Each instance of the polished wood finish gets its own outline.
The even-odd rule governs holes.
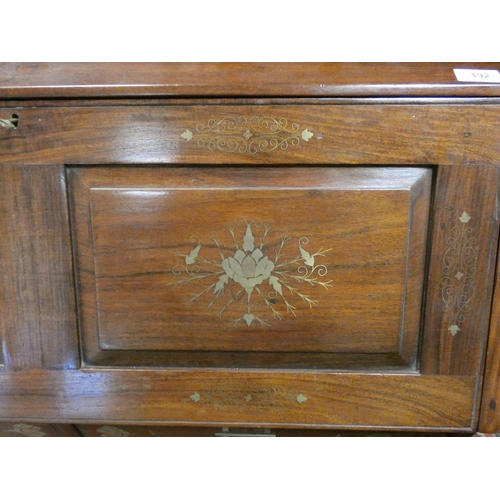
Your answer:
[[[3,164],[0,169],[0,225],[3,229],[2,250],[0,262],[2,299],[0,303],[0,318],[3,335],[3,350],[5,367],[10,370],[39,368],[54,369],[71,369],[79,367],[79,361],[72,262],[64,168],[60,166],[11,166]]]
[[[450,65],[69,65],[47,64],[0,64],[0,118],[18,117],[17,128],[0,128],[0,219],[2,223],[0,301],[3,366],[0,370],[0,419],[6,422],[118,425],[195,425],[244,427],[475,432],[478,423],[498,241],[498,197],[500,162],[500,85],[457,84]],[[298,310],[295,318],[274,319],[268,336],[253,324],[255,311],[247,311],[233,327],[215,322],[201,296],[202,310],[185,306],[191,292],[182,286],[170,287],[176,259],[199,258],[191,236],[199,236],[206,259],[226,261],[234,242],[219,235],[238,215],[300,230],[292,237],[308,237],[307,250],[333,249],[315,257],[337,281],[335,289],[311,291],[317,306]],[[498,347],[494,311],[486,376],[497,377]],[[252,253],[263,226],[256,225],[250,238],[239,224],[235,238]],[[282,296],[266,265],[268,313]],[[495,420],[483,400],[481,429],[494,427]],[[496,398],[497,381],[488,379],[484,397]],[[211,232],[222,240],[219,255],[214,240],[209,244]],[[251,279],[251,262],[245,261],[244,279]],[[298,259],[309,259],[295,243]],[[270,251],[277,247],[269,232]]]
[[[288,168],[270,169],[226,168],[124,169],[108,168],[70,169],[72,213],[75,236],[83,344],[87,362],[100,361],[114,351],[141,351],[142,364],[166,358],[147,351],[205,351],[204,363],[213,365],[234,357],[219,351],[241,352],[240,358],[262,365],[269,359],[278,364],[280,356],[268,356],[271,352],[284,354],[289,367],[296,351],[296,364],[307,365],[308,353],[328,367],[328,356],[317,353],[344,353],[348,367],[360,360],[347,354],[376,355],[392,355],[393,361],[402,366],[415,366],[418,344],[432,171],[428,168]],[[262,259],[277,265],[248,295],[239,283],[229,280],[220,264],[236,255],[249,228]],[[128,361],[124,352],[115,362],[137,364],[136,354]],[[189,252],[196,252],[197,261],[185,266]],[[312,264],[306,262],[300,252],[314,255]],[[226,275],[224,285],[216,295],[217,282]],[[244,316],[256,319],[246,326]],[[234,237],[228,229],[232,224]]]
[[[500,276],[497,270],[493,304],[490,326],[490,333],[488,343],[488,347],[480,417],[478,431],[485,433],[492,433],[496,432],[500,433]],[[497,261],[497,269],[499,264]]]
[[[496,166],[443,166],[439,168],[434,204],[433,245],[430,254],[429,282],[437,285],[428,287],[426,314],[424,329],[427,333],[423,339],[421,370],[426,373],[466,375],[478,375],[482,372],[488,332],[488,326],[495,267],[495,257],[498,238],[498,192],[500,169]],[[456,299],[452,307],[448,309],[444,305],[443,296],[449,304]],[[451,334],[454,324],[460,329],[455,335]],[[466,276],[456,275],[457,271]],[[465,211],[466,217],[461,218]]]
[[[172,96],[340,96],[415,96],[464,96],[500,95],[500,85],[458,82],[453,72],[454,68],[500,69],[499,63],[458,63],[447,63],[322,63],[136,63],[0,63],[0,99],[8,98],[121,97]]]
[[[475,425],[472,419],[476,377],[429,376],[371,373],[367,374],[335,372],[262,370],[239,370],[105,369],[93,369],[58,371],[0,372],[0,419],[12,420],[14,414],[33,422],[40,421],[74,423],[95,422],[136,423],[149,424],[167,422],[174,424],[224,425],[278,427],[321,427],[360,428],[364,427],[389,429],[406,428],[470,431]],[[303,395],[308,400],[298,399],[298,395]]]
[[[500,129],[500,118],[497,104],[480,105],[468,103],[445,106],[433,105],[432,101],[410,105],[364,105],[358,101],[348,105],[315,105],[319,101],[311,101],[310,105],[283,105],[185,106],[129,106],[38,108],[0,108],[0,116],[10,117],[14,112],[20,117],[17,129],[0,129],[0,161],[6,163],[46,163],[71,165],[104,164],[239,164],[260,165],[277,164],[370,165],[433,165],[500,164],[500,143],[494,140],[494,131]],[[196,136],[188,142],[180,136],[188,129],[194,132],[199,124],[208,124],[209,120],[241,116],[283,118],[290,124],[296,123],[301,131],[306,128],[315,134],[308,142],[303,141],[284,150],[279,148],[270,152],[260,151],[255,154],[214,150],[197,145]]]

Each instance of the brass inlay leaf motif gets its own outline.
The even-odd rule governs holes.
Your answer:
[[[459,218],[460,222],[464,223],[464,224],[468,222],[472,218],[467,214],[468,213],[464,211],[460,217]]]
[[[307,142],[312,138],[314,134],[307,129],[305,129],[301,134],[302,139]]]
[[[301,393],[297,395],[297,391],[285,390],[282,386],[265,389],[257,389],[249,391],[248,387],[238,386],[229,387],[222,387],[215,389],[199,390],[200,399],[196,402],[198,406],[209,406],[213,408],[242,407],[251,407],[253,411],[257,410],[269,411],[270,409],[280,411],[286,409],[297,408],[305,403],[308,399],[305,395]]]
[[[9,432],[18,433],[23,435],[27,437],[43,437],[48,435],[40,430],[42,429],[36,426],[23,423],[19,423],[14,425],[12,429],[4,432]]]
[[[185,139],[185,140],[189,142],[193,137],[193,133],[189,130],[185,129],[187,130],[185,132],[181,134],[181,137]]]
[[[297,402],[300,404],[304,403],[308,398],[303,395],[304,394],[299,394],[296,398]]]
[[[178,250],[172,253],[183,259],[183,264],[175,265],[172,269],[172,274],[180,278],[167,284],[175,287],[181,285],[192,286],[204,283],[198,292],[191,296],[188,303],[194,303],[206,294],[212,295],[206,310],[218,309],[217,315],[220,319],[226,312],[233,315],[232,324],[243,322],[249,327],[255,322],[263,326],[270,326],[268,317],[281,320],[284,314],[296,315],[297,306],[292,304],[294,298],[298,298],[312,308],[317,302],[304,292],[303,287],[318,285],[326,290],[332,286],[330,281],[321,280],[329,272],[325,265],[317,264],[316,260],[332,249],[320,249],[312,254],[304,248],[310,241],[305,237],[297,238],[295,244],[286,231],[280,234],[279,239],[270,245],[266,244],[268,236],[272,232],[270,223],[257,220],[248,222],[240,216],[234,224],[227,227],[232,239],[234,247],[228,252],[226,245],[223,249],[216,236],[212,233],[211,243],[203,245],[197,236],[189,239],[196,247],[184,255]],[[217,249],[217,258],[208,258],[202,255],[204,248],[208,252],[210,247]],[[292,247],[294,251],[293,257],[286,257],[284,252]],[[240,312],[234,317],[238,307]]]
[[[277,149],[286,150],[290,145],[298,146],[301,141],[307,142],[315,135],[306,128],[302,129],[297,123],[290,123],[284,118],[277,119],[268,117],[248,116],[240,116],[238,117],[225,117],[219,120],[211,119],[207,122],[197,124],[194,132],[188,129],[180,135],[188,142],[194,139],[198,146],[214,151],[220,151],[228,153],[245,153],[256,154],[260,152],[270,152]]]
[[[131,437],[131,433],[123,430],[119,428],[112,426],[104,426],[97,429],[97,431],[100,435],[101,433],[101,437]]]
[[[441,293],[444,304],[445,320],[450,323],[448,330],[454,337],[460,330],[459,325],[464,321],[471,308],[471,302],[474,296],[477,270],[477,238],[473,237],[474,228],[468,225],[472,217],[464,211],[458,219],[459,223],[451,231],[451,236],[445,240],[448,246],[444,256],[441,284]]]
[[[194,402],[196,403],[200,401],[201,397],[199,393],[196,392],[190,396],[190,399]]]

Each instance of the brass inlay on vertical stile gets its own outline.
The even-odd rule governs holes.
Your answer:
[[[465,210],[457,219],[458,223],[451,231],[451,236],[446,239],[447,249],[444,255],[441,284],[442,288],[441,293],[444,303],[445,321],[449,322],[448,330],[454,337],[460,330],[459,325],[464,321],[471,308],[471,303],[474,296],[477,270],[477,239],[474,235],[475,228],[470,225],[471,217]]]
[[[281,320],[286,313],[296,317],[297,299],[311,308],[318,302],[305,293],[305,287],[318,285],[326,290],[333,286],[330,281],[323,281],[328,271],[325,265],[317,263],[317,259],[332,249],[321,249],[312,254],[304,248],[310,242],[306,236],[294,239],[286,232],[280,234],[279,240],[275,243],[278,249],[274,252],[268,252],[266,245],[266,240],[272,231],[271,224],[257,220],[249,221],[239,216],[234,224],[227,227],[235,247],[228,253],[224,251],[213,231],[210,246],[217,248],[217,256],[202,255],[204,247],[198,237],[191,238],[194,248],[186,255],[177,250],[173,253],[184,260],[183,264],[174,265],[171,273],[179,278],[167,284],[176,287],[180,285],[196,288],[188,303],[195,303],[202,296],[208,294],[212,297],[206,309],[210,311],[217,309],[217,315],[220,319],[225,313],[234,317],[230,320],[233,324],[244,323],[249,327],[255,322],[263,326],[270,326],[270,319]],[[283,249],[295,246],[295,257],[284,258]],[[238,313],[238,304],[244,303],[244,310]]]
[[[204,123],[199,123],[194,127],[194,131],[187,128],[180,136],[187,142],[193,141],[200,147],[207,148],[211,151],[219,151],[229,153],[243,153],[256,154],[260,152],[270,152],[278,149],[285,150],[291,145],[298,146],[301,142],[307,142],[315,135],[310,130],[295,123],[290,123],[284,118],[256,117],[238,116],[240,117],[225,117],[221,119],[211,119]]]

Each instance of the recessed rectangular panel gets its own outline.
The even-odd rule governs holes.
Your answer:
[[[210,167],[191,169],[72,169],[72,179],[80,285],[83,344],[91,351],[144,351],[146,356],[152,352],[191,351],[211,353],[321,353],[325,356],[344,354],[400,355],[409,364],[416,359],[430,195],[431,170],[422,168],[299,168],[219,169]]]

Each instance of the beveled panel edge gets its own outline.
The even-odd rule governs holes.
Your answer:
[[[169,369],[219,369],[223,367],[228,369],[269,370],[279,370],[288,369],[298,372],[309,369],[312,363],[318,372],[334,371],[338,373],[350,372],[364,374],[372,373],[375,363],[378,371],[383,369],[384,373],[419,375],[417,367],[408,365],[408,360],[402,357],[398,353],[390,354],[336,354],[312,352],[304,353],[259,352],[255,354],[235,351],[176,351],[100,350],[92,353],[92,357],[84,360],[82,366],[90,369],[140,367],[144,369],[152,368]],[[207,360],[207,352],[212,358]]]
[[[431,167],[422,169],[421,177],[410,188],[409,227],[407,249],[407,265],[406,270],[403,308],[400,342],[400,356],[416,369],[418,365],[419,347],[423,330],[424,311],[423,306],[425,299],[424,294],[428,264],[428,258],[430,239],[429,228],[431,224],[431,211],[434,195],[433,185],[436,180],[436,168]],[[407,294],[410,287],[416,288],[414,292],[416,296],[412,297],[413,302],[409,303]],[[411,261],[417,251],[420,251],[419,255],[420,259],[416,263]],[[419,233],[415,231],[415,224],[423,225]],[[407,314],[409,306],[411,308],[410,312],[417,310],[418,314],[413,312],[410,319]],[[414,272],[413,267],[418,268],[418,273]]]
[[[140,366],[160,366],[179,351],[158,351],[144,364],[140,362],[141,355],[150,355],[156,352],[150,350],[140,351],[132,351],[102,349],[97,328],[94,336],[92,335],[93,340],[89,342],[81,342],[84,353],[84,365],[90,367],[100,367],[115,366],[124,368],[133,364]],[[410,192],[408,207],[410,212],[414,199],[422,189],[423,185],[432,182],[432,172],[428,166],[410,166],[406,168],[399,166],[389,166],[385,168],[368,165],[360,165],[360,167],[376,172],[375,177],[378,181],[382,174],[384,181],[384,187],[388,183],[388,188],[406,190]],[[67,172],[74,178],[75,186],[83,197],[90,195],[91,189],[106,190],[125,190],[131,187],[127,177],[107,176],[100,177],[111,167],[115,172],[119,171],[123,174],[131,173],[133,167],[115,166],[98,166],[89,168],[84,166],[67,166]],[[418,348],[418,341],[411,350],[414,356],[411,360],[400,350],[398,364],[385,365],[390,372],[405,373],[418,373],[414,362]],[[153,167],[138,167],[134,170],[149,176],[143,181],[150,186],[152,181],[159,190],[161,186],[160,172],[154,175]],[[335,367],[336,361],[331,362],[323,361],[323,365],[320,370],[336,369],[339,373],[351,370],[350,366],[358,365],[359,361],[354,354],[349,357],[347,367]],[[204,171],[202,167],[197,166],[189,167],[160,166],[162,171],[172,169],[177,171],[184,170],[192,173],[192,168]],[[92,238],[90,225],[82,222],[81,226],[87,234],[84,239],[88,240],[89,252],[92,247]],[[260,369],[264,368],[275,369],[285,368],[289,366],[256,365],[252,364],[250,368]],[[331,184],[322,185],[314,182],[309,186],[303,182],[297,184],[297,189],[308,187],[326,187]],[[342,186],[342,190],[359,189],[359,180],[355,178],[356,184]],[[227,168],[213,164],[208,171],[226,172]],[[133,363],[129,361],[119,362],[127,352],[137,361]],[[79,204],[86,210],[90,210],[90,205],[82,199]],[[85,279],[90,279],[93,270],[85,269]],[[279,352],[264,353],[263,359],[269,353],[268,357],[279,356]],[[98,324],[95,309],[90,323]],[[320,165],[311,168],[325,170],[331,170],[331,168]],[[403,175],[395,179],[392,173],[392,169]],[[312,360],[320,353],[310,352],[308,357]],[[181,184],[183,189],[195,189],[198,187]],[[381,189],[382,184],[375,184],[374,191]],[[70,203],[74,204],[77,200],[70,194]],[[231,177],[224,177],[226,185],[231,182]],[[216,362],[212,365],[215,370],[222,366]],[[366,182],[360,185],[367,188],[373,186]],[[289,169],[304,167],[303,165],[285,167]],[[423,231],[422,238],[427,238],[427,232]],[[269,165],[270,169],[277,170],[276,166]],[[304,369],[304,366],[297,366],[297,370]],[[249,169],[252,167],[244,166],[240,169]],[[359,373],[364,373],[363,368],[359,368]],[[372,359],[378,359],[376,352]],[[72,187],[72,181],[69,185],[71,193]],[[72,225],[75,218],[72,214]],[[190,365],[183,365],[178,368],[186,367]],[[216,358],[223,360],[224,356]],[[179,365],[170,365],[171,368]],[[262,187],[258,181],[257,186]],[[196,369],[201,367],[193,365]],[[87,340],[92,336],[88,335]],[[94,280],[94,290],[96,285]],[[361,364],[366,363],[366,359]],[[351,168],[357,167],[347,166]]]

